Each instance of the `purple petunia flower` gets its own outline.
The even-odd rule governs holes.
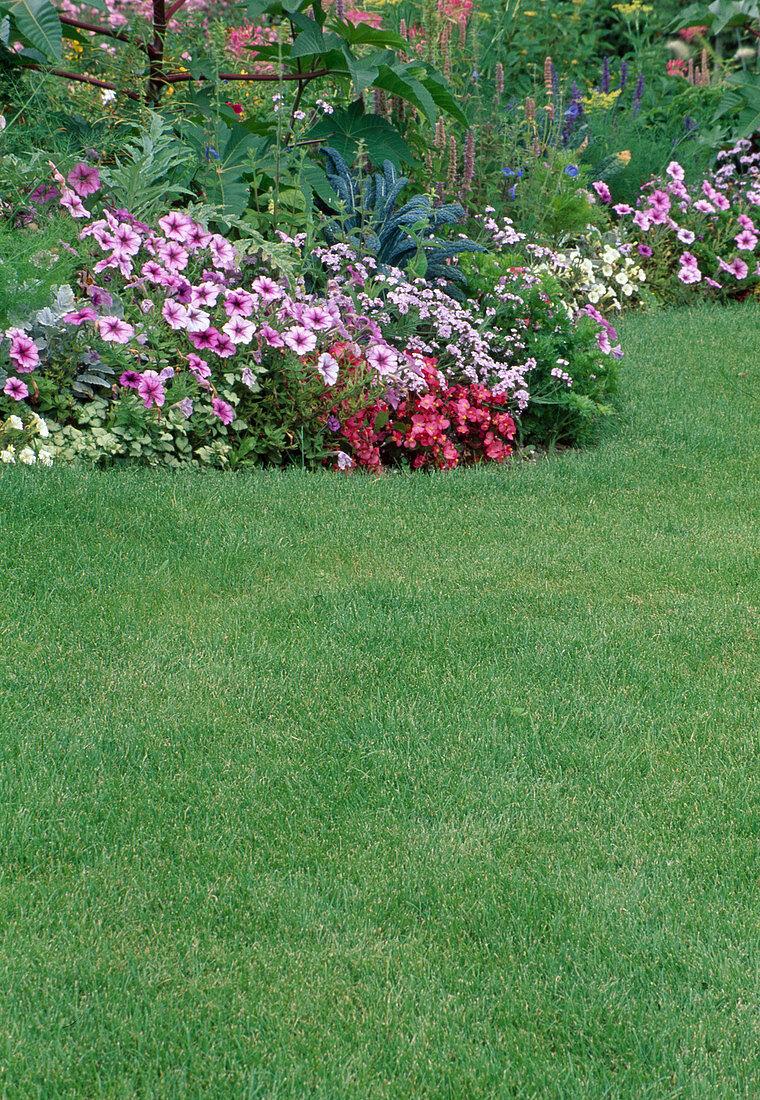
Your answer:
[[[29,394],[29,390],[25,383],[16,377],[10,375],[7,379],[2,392],[17,402],[26,398]]]
[[[134,327],[114,316],[106,316],[99,319],[97,323],[99,332],[103,340],[110,342],[122,344],[127,343],[130,338],[134,335]]]
[[[67,181],[79,196],[84,197],[95,193],[100,190],[101,184],[97,167],[80,162],[68,173]]]
[[[163,406],[165,402],[165,393],[162,381],[157,372],[148,370],[142,373],[137,389],[138,394],[143,398],[145,407],[150,409],[154,404],[157,406]]]
[[[212,409],[215,415],[226,425],[230,424],[234,418],[234,412],[231,406],[226,402],[219,398],[212,398]]]
[[[19,334],[12,339],[9,351],[9,355],[18,373],[30,373],[39,364],[39,351],[32,338],[24,334]]]
[[[141,376],[138,372],[131,370],[126,370],[121,375],[119,381],[120,385],[124,388],[128,388],[137,389],[141,380]]]

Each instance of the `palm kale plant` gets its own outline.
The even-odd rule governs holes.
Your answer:
[[[399,175],[391,161],[384,160],[382,171],[369,174],[352,172],[341,155],[334,148],[325,148],[326,176],[340,203],[340,215],[325,221],[320,230],[329,244],[348,243],[362,256],[372,255],[382,267],[409,268],[409,273],[433,282],[443,279],[447,293],[461,300],[463,296],[459,286],[466,284],[466,277],[450,260],[460,253],[486,251],[483,246],[463,236],[454,242],[439,238],[436,232],[443,226],[456,225],[465,214],[464,208],[457,202],[434,206],[428,194],[414,195],[397,210],[396,205],[409,179]]]

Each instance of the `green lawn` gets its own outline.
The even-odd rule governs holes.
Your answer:
[[[508,470],[493,467],[431,476],[243,475],[0,469],[0,732],[0,1096],[4,1098],[529,1098],[757,1098],[760,1094],[760,521],[758,504],[760,307],[751,306],[629,319],[623,324],[625,421],[598,448]]]

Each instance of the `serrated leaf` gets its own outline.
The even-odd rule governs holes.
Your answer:
[[[415,161],[412,153],[398,130],[380,116],[364,115],[362,103],[358,101],[346,109],[334,110],[332,114],[321,119],[306,135],[307,141],[322,140],[331,144],[349,164],[354,161],[360,140],[364,143],[372,162],[378,164],[387,159],[399,167],[401,163],[414,165]]]
[[[13,18],[19,32],[33,47],[54,60],[60,60],[62,55],[62,35],[61,24],[57,11],[49,0],[14,0],[6,7]]]

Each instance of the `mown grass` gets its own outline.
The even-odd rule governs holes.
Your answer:
[[[509,470],[487,468],[439,476],[179,475],[141,471],[1,470],[0,1093],[3,1097],[403,1097],[732,1098],[760,1095],[760,955],[759,924],[760,534],[757,497],[760,309],[750,306],[626,320],[625,418],[620,430],[595,449]]]

